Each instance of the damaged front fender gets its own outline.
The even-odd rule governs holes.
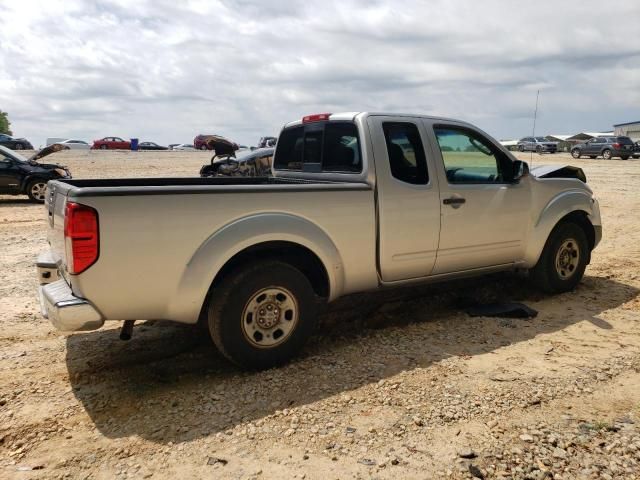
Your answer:
[[[585,183],[587,182],[586,176],[584,172],[581,168],[568,165],[560,166],[547,165],[543,166],[535,167],[530,170],[530,174],[538,178],[574,178],[580,180]]]

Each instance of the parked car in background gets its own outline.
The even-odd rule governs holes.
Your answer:
[[[200,177],[227,176],[260,177],[265,176],[270,176],[272,172],[271,169],[272,159],[275,149],[272,147],[258,149],[251,151],[246,151],[234,157],[229,155],[223,156],[214,156],[209,165],[205,165],[200,169]]]
[[[29,150],[34,149],[32,145],[29,141],[24,138],[15,138],[9,135],[5,134],[0,134],[0,146],[3,146],[13,150]]]
[[[173,147],[173,150],[182,151],[196,151],[196,148],[191,144],[178,144]]]
[[[81,140],[69,139],[68,139],[57,143],[58,143],[67,147],[72,150],[88,150],[92,147],[86,142]]]
[[[527,151],[533,151],[539,153],[556,153],[558,145],[557,142],[548,141],[545,137],[524,137],[518,141],[517,146],[518,151],[522,152]]]
[[[93,145],[90,149],[125,149],[130,150],[131,146],[130,141],[125,140],[119,137],[105,137],[98,140],[94,140]]]
[[[196,149],[203,150],[216,150],[216,153],[223,154],[229,153],[238,149],[239,145],[232,141],[222,136],[216,135],[200,135],[195,136],[193,144]]]
[[[0,194],[7,195],[27,195],[31,201],[39,203],[44,202],[48,180],[71,179],[71,174],[66,167],[56,164],[43,164],[35,161],[45,156],[60,150],[68,148],[57,144],[46,147],[28,159],[4,146],[0,146]]]
[[[158,143],[152,142],[142,142],[138,144],[138,150],[152,150],[156,151],[163,150],[167,150],[170,148],[163,146],[156,144]]]
[[[174,144],[169,144],[168,147],[170,150],[174,149],[175,146],[182,145],[178,143],[172,143]]]
[[[634,143],[629,137],[623,136],[605,136],[593,138],[583,143],[573,146],[571,150],[571,155],[577,159],[584,155],[594,159],[601,155],[605,159],[610,159],[616,157],[626,160],[634,153]]]
[[[632,156],[635,160],[636,159],[640,158],[640,141],[634,143],[634,152]]]
[[[261,137],[258,143],[258,148],[272,147],[276,147],[275,146],[277,142],[277,137],[267,136],[265,137]]]

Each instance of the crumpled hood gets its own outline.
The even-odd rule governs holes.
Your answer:
[[[568,165],[544,165],[531,168],[529,173],[538,178],[573,178],[578,179],[585,183],[587,182],[586,176],[581,168]]]
[[[69,150],[68,146],[56,143],[43,148],[37,152],[28,159],[30,162],[35,161],[56,152],[63,150]]]

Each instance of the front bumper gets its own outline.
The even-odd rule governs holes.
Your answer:
[[[63,331],[85,331],[98,329],[104,325],[104,318],[87,300],[74,296],[72,290],[65,280],[59,276],[57,265],[49,253],[39,256],[37,263],[38,276],[41,284],[39,288],[39,296],[42,315],[50,320],[57,329]]]

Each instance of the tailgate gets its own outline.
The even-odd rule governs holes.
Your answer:
[[[64,221],[64,215],[67,199],[68,192],[72,187],[62,181],[50,181],[48,184],[48,190],[45,202],[45,206],[48,226],[47,239],[51,249],[51,258],[56,261],[59,272],[66,277],[65,256]]]

